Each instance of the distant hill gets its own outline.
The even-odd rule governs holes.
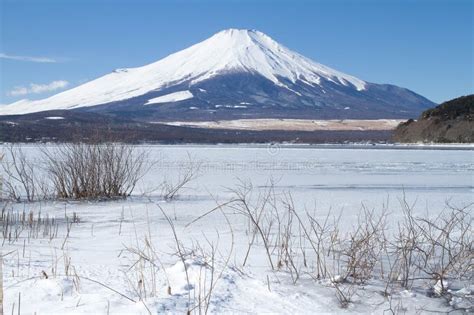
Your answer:
[[[450,143],[470,143],[474,142],[474,125],[473,121],[474,113],[474,93],[473,95],[463,96],[446,102],[434,108],[424,111],[417,122],[411,119],[406,122],[399,125],[394,133],[393,140],[399,142],[427,142]]]
[[[260,130],[243,130],[194,128],[183,126],[176,126],[159,123],[138,122],[128,119],[113,118],[99,113],[77,112],[66,110],[53,111],[11,116],[0,116],[0,142],[33,142],[118,141],[132,143],[142,143],[140,142],[169,144],[180,143],[264,143],[277,142],[300,143],[333,143],[354,142],[386,142],[390,140],[392,130],[320,130],[316,131]]]

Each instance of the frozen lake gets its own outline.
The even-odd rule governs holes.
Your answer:
[[[274,180],[276,186],[280,189],[288,191],[298,196],[297,200],[316,201],[322,205],[337,207],[358,207],[362,203],[378,206],[389,198],[395,199],[404,195],[409,199],[430,207],[436,207],[448,200],[464,202],[473,202],[474,180],[474,148],[444,149],[405,147],[364,148],[320,146],[316,147],[280,146],[223,146],[154,146],[150,147],[155,157],[162,161],[158,166],[158,171],[146,177],[146,181],[150,182],[171,171],[174,173],[188,163],[188,154],[201,164],[201,175],[195,183],[194,191],[186,193],[192,195],[224,194],[240,181],[250,181],[257,186],[268,185],[270,178]]]
[[[218,145],[208,146],[153,145],[140,147],[150,152],[149,161],[157,163],[138,185],[132,197],[125,200],[102,202],[67,202],[63,201],[8,204],[7,209],[32,211],[60,219],[75,212],[80,219],[66,238],[65,226],[60,224],[58,236],[52,239],[45,237],[31,238],[23,234],[15,241],[4,241],[2,251],[9,254],[4,259],[5,312],[10,314],[21,292],[22,311],[41,314],[48,313],[128,313],[187,312],[189,287],[186,283],[181,263],[177,257],[173,235],[159,207],[171,218],[183,248],[209,248],[210,244],[218,249],[219,260],[229,254],[231,262],[217,288],[209,310],[214,313],[231,312],[243,313],[262,312],[294,313],[339,312],[332,288],[303,274],[295,286],[287,272],[270,271],[261,243],[257,240],[246,265],[241,265],[250,240],[248,220],[232,208],[216,211],[189,225],[201,215],[234,197],[236,187],[245,183],[254,185],[254,196],[273,185],[276,196],[291,196],[297,210],[302,216],[306,211],[315,213],[315,218],[325,218],[328,212],[340,216],[342,233],[349,231],[359,217],[363,207],[379,212],[386,208],[392,227],[401,216],[400,201],[403,197],[420,217],[435,216],[449,204],[464,207],[474,203],[474,147],[463,147],[315,146]],[[387,307],[387,301],[377,293],[382,288],[378,279],[354,296],[355,303],[343,312],[383,312]],[[163,201],[158,186],[165,180],[176,181],[188,166],[200,163],[200,175],[182,190],[175,201]],[[415,313],[425,306],[444,311],[441,299],[433,300],[416,291],[397,295],[410,313]],[[136,253],[129,248],[147,250],[143,242],[152,242],[160,263],[150,281],[150,269],[139,269],[134,259]],[[137,302],[142,293],[136,291],[136,281],[140,274],[146,274],[145,283],[157,289],[153,295],[149,290],[143,303],[130,301],[109,289],[112,288]],[[24,151],[30,160],[38,163],[38,147],[24,146]],[[70,272],[65,274],[65,261],[70,261],[69,271],[73,268],[82,279],[78,289]],[[43,270],[50,276],[47,280],[40,276]],[[198,264],[194,261],[189,267],[191,273]],[[108,289],[88,279],[107,284]],[[168,286],[172,288],[172,294],[166,294]],[[197,286],[191,290],[196,295]]]

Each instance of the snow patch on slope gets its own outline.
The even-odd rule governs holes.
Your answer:
[[[48,116],[50,117],[46,117],[43,119],[52,120],[62,120],[65,118],[61,116]]]
[[[188,90],[184,91],[180,91],[164,95],[148,100],[148,101],[145,105],[157,104],[164,103],[172,102],[176,102],[192,98],[194,97],[192,93]]]

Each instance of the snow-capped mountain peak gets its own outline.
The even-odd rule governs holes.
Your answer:
[[[227,71],[247,71],[257,73],[278,84],[282,84],[279,78],[283,78],[292,82],[302,80],[312,84],[319,84],[321,77],[339,84],[347,85],[349,83],[355,86],[357,90],[363,90],[366,82],[312,61],[278,43],[263,33],[255,30],[237,29],[227,29],[216,34],[208,39],[189,48],[168,57],[150,66],[155,65],[159,67],[165,66],[171,68],[177,64],[181,64],[180,71],[181,76],[188,74],[196,79],[192,82],[198,82],[209,78],[219,73]]]
[[[337,85],[345,86],[362,92],[366,87],[366,82],[315,62],[285,47],[263,33],[255,30],[235,29],[226,29],[203,41],[188,48],[168,56],[156,62],[141,67],[117,69],[111,73],[92,81],[42,100],[34,101],[25,100],[8,105],[0,107],[0,114],[18,114],[57,109],[70,109],[98,105],[128,99],[188,81],[190,86],[214,77],[220,74],[232,72],[242,72],[259,74],[279,86],[286,87],[285,81],[295,82],[299,80],[312,86],[321,84],[321,80],[330,81]]]

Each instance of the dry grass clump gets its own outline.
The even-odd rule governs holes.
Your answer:
[[[42,215],[41,211],[35,213],[33,210],[29,211],[24,210],[20,211],[16,211],[12,208],[8,208],[7,202],[2,208],[0,214],[0,229],[3,240],[2,246],[6,242],[13,243],[23,238],[29,242],[32,239],[44,238],[50,240],[57,238],[60,225],[64,224],[66,227],[66,237],[69,237],[69,235],[72,225],[80,222],[80,219],[76,212],[73,212],[71,216],[65,214],[65,217],[60,219],[47,215]]]
[[[471,205],[459,208],[448,204],[445,211],[433,218],[419,217],[414,216],[412,209],[404,202],[404,219],[400,226],[393,245],[395,256],[394,272],[399,276],[401,287],[410,288],[416,280],[428,280],[432,282],[434,295],[442,296],[448,293],[448,281],[465,282],[472,282],[474,275],[474,253]]]
[[[42,150],[46,163],[46,170],[52,181],[55,194],[60,198],[76,199],[91,198],[102,198],[125,197],[130,195],[137,183],[146,173],[148,169],[146,162],[148,154],[144,151],[139,152],[135,147],[125,144],[108,143],[100,144],[93,144],[76,143],[61,145],[53,150]]]
[[[112,143],[99,143],[95,144],[77,143],[64,143],[50,148],[42,147],[36,160],[27,157],[20,146],[13,145],[6,148],[6,158],[2,163],[2,167],[5,178],[3,190],[8,200],[19,201],[23,200],[30,201],[61,198],[66,199],[95,199],[125,197],[130,195],[139,181],[150,169],[154,165],[148,160],[149,152],[128,144]]]

